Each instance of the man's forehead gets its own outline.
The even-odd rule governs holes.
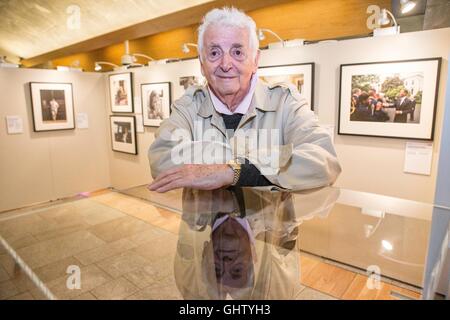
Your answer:
[[[211,25],[206,29],[204,41],[207,46],[219,46],[225,44],[233,46],[247,46],[249,43],[248,31],[246,28],[242,28],[234,26],[229,26]]]

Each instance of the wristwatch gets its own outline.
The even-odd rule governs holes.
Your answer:
[[[227,164],[233,171],[234,172],[234,176],[233,181],[231,185],[234,186],[236,185],[240,177],[241,171],[241,164],[236,162],[235,160],[230,160]]]

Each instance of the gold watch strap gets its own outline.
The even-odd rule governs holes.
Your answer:
[[[233,181],[231,185],[236,185],[239,180],[241,171],[241,164],[235,163],[228,163],[228,166],[233,170],[234,174],[234,176]]]

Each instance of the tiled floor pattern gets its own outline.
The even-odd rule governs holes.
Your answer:
[[[0,233],[58,299],[181,299],[173,277],[173,258],[176,248],[178,230],[180,222],[180,214],[156,207],[146,201],[114,192],[101,192],[89,198],[49,207],[13,219],[0,215]],[[314,256],[301,254],[301,282],[305,287],[297,298],[302,299],[397,299],[391,295],[391,290],[415,299],[420,299],[420,294],[413,290],[384,281],[378,289],[369,290],[366,285],[367,277]],[[41,299],[45,298],[30,280],[15,265],[14,261],[4,249],[0,247],[0,299]],[[69,290],[66,283],[68,278],[67,269],[71,264],[81,267],[82,281],[81,289]]]

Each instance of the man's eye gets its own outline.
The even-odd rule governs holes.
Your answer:
[[[221,53],[220,50],[211,50],[209,54],[210,57],[212,58],[216,58],[220,57]]]
[[[245,58],[245,56],[244,51],[240,48],[236,48],[232,50],[232,55],[237,59],[241,59]]]

